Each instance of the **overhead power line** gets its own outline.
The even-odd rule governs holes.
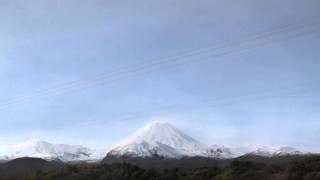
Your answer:
[[[188,63],[192,63],[207,60],[215,60],[219,57],[225,56],[233,53],[245,51],[252,49],[261,47],[270,44],[312,34],[319,33],[319,28],[320,22],[315,20],[303,22],[276,27],[269,31],[245,38],[233,41],[230,41],[216,45],[179,54],[165,57],[147,62],[141,63],[126,67],[121,68],[112,72],[100,74],[90,78],[71,82],[58,86],[42,90],[40,90],[28,95],[17,97],[4,103],[0,103],[0,109],[6,108],[32,99],[38,97],[55,96],[64,93],[81,90],[103,84],[108,84],[117,81],[134,77],[140,74],[143,74],[158,71],[166,68],[184,65]]]

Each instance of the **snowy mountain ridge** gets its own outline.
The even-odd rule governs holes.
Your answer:
[[[33,139],[28,141],[21,143],[10,145],[5,145],[0,152],[0,159],[5,160],[9,160],[22,157],[35,157],[44,159],[49,160],[57,160],[65,162],[78,161],[93,161],[98,160],[102,158],[99,151],[93,150],[83,146],[78,145],[58,144],[52,144],[44,141]]]
[[[279,147],[275,147],[261,146],[263,147],[259,147],[255,150],[251,152],[250,152],[246,154],[253,155],[254,155],[266,157],[280,156],[293,155],[297,155],[308,154],[305,152],[303,152],[296,149],[292,147],[285,147],[287,146]]]

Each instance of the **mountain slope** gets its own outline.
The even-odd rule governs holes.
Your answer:
[[[29,175],[29,177],[34,175],[38,172],[45,172],[53,170],[59,170],[63,168],[64,167],[64,163],[55,162],[51,161],[51,162],[44,160],[40,158],[35,158],[26,157],[22,158],[19,158],[0,164],[0,178],[1,180],[12,179],[29,179],[25,177]]]

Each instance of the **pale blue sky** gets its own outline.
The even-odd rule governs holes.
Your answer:
[[[30,138],[38,138],[59,143],[85,144],[93,147],[106,148],[124,138],[148,121],[158,120],[171,122],[183,130],[209,144],[241,145],[247,144],[288,145],[312,151],[320,151],[320,50],[320,28],[287,40],[282,40],[240,53],[235,52],[219,58],[212,57],[206,60],[163,68],[154,72],[146,72],[100,84],[94,84],[87,88],[76,86],[70,91],[63,92],[61,88],[69,85],[73,81],[90,81],[97,75],[112,72],[123,67],[135,67],[135,64],[156,62],[159,58],[212,46],[219,45],[223,42],[237,40],[270,31],[275,28],[299,22],[318,21],[320,17],[320,0],[268,0],[164,0],[158,1],[140,0],[136,1],[94,0],[87,1],[69,0],[0,1],[0,144],[23,141]],[[57,86],[58,91],[42,94],[37,93]],[[27,96],[25,100],[20,99]]]

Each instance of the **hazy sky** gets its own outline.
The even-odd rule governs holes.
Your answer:
[[[106,148],[124,138],[149,121],[168,121],[190,134],[209,144],[242,145],[247,144],[288,145],[311,151],[320,151],[320,28],[318,23],[320,18],[320,0],[200,0],[160,0],[156,1],[144,0],[89,0],[85,1],[75,0],[11,0],[0,2],[0,144],[20,142],[32,138],[37,138],[56,143],[84,144],[93,147]],[[197,56],[183,56],[183,54],[199,49],[218,46],[226,42],[247,42],[242,40],[264,33],[269,33],[278,28],[310,22],[314,23],[301,29],[291,28],[281,32],[285,38],[276,39],[277,33],[271,33],[269,39],[272,43],[239,52],[227,45],[227,55],[217,57],[213,55],[203,60]],[[167,66],[156,69],[160,58],[178,55],[180,64],[171,63]],[[290,31],[298,30],[297,34],[290,35]],[[140,69],[137,64],[147,64]],[[205,52],[214,53],[217,51],[211,50]],[[112,76],[107,73],[115,72]]]

